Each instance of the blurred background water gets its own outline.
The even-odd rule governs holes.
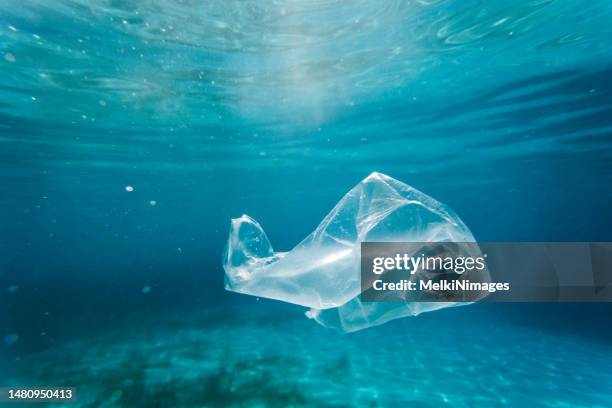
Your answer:
[[[346,191],[372,171],[381,171],[415,187],[452,207],[481,241],[610,241],[612,189],[612,7],[608,1],[546,0],[522,1],[332,1],[60,0],[53,2],[0,0],[0,336],[0,383],[79,385],[83,404],[115,406],[344,405],[393,406],[403,401],[411,406],[608,406],[612,393],[610,307],[606,305],[478,305],[396,322],[355,335],[340,336],[302,318],[302,309],[224,292],[221,256],[231,218],[247,213],[261,222],[276,250],[288,250],[306,236]],[[447,339],[450,360],[442,359],[432,339]],[[377,357],[366,363],[355,357],[369,351]],[[376,366],[379,381],[373,384],[367,370]],[[460,381],[465,369],[474,380],[470,385]],[[377,348],[372,340],[383,337],[385,349]],[[313,345],[336,348],[322,353]],[[491,351],[490,359],[474,360]]]

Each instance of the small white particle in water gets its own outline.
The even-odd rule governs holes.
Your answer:
[[[8,27],[11,31],[15,32],[17,31],[16,27],[15,27],[11,25],[8,26]]]
[[[32,34],[32,37],[38,40],[42,39],[41,38],[40,36],[36,34]]]
[[[261,151],[260,153],[259,151],[259,156],[263,157],[267,156],[267,153],[265,151]]]
[[[37,99],[37,98],[33,96],[31,97],[32,101],[36,101]]]
[[[18,287],[19,286],[13,285],[12,285],[7,288],[7,291],[12,293],[16,291],[17,291]]]
[[[125,186],[125,190],[128,192],[132,192],[134,191],[134,187],[130,185],[126,185],[128,186]]]
[[[100,106],[104,107],[107,106],[107,102],[103,100],[99,100],[98,102]]]
[[[157,205],[157,201],[155,200],[150,200],[149,203],[151,206],[155,206]]]
[[[7,61],[12,63],[16,61],[16,60],[15,56],[12,53],[8,52],[10,53],[5,53],[4,58]]]
[[[145,294],[149,293],[151,291],[151,287],[149,286],[144,286],[142,289],[142,293]]]

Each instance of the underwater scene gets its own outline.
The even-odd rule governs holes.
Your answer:
[[[422,192],[407,199],[450,213],[445,235],[454,239],[499,242],[612,242],[612,2],[601,0],[387,0],[208,0],[0,0],[0,388],[72,387],[73,401],[7,402],[7,406],[96,407],[350,407],[471,408],[512,407],[612,407],[612,303],[482,302],[394,315],[381,314],[375,324],[357,325],[341,316],[329,321],[328,308],[350,300],[335,289],[348,283],[309,275],[309,284],[327,292],[328,299],[300,290],[300,265],[329,259],[316,250],[281,261],[296,280],[263,277],[258,288],[242,284],[252,273],[243,265],[256,259],[266,267],[300,244],[315,242],[342,213],[336,210],[371,180]],[[408,226],[431,231],[426,216],[409,219]],[[385,230],[405,228],[389,219]]]

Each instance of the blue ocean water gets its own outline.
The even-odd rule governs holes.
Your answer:
[[[487,304],[451,309],[402,320],[343,336],[306,320],[303,308],[224,292],[221,258],[231,219],[247,212],[261,223],[276,250],[289,250],[311,231],[345,192],[373,171],[380,171],[413,186],[453,208],[480,241],[612,241],[612,24],[612,6],[604,0],[462,1],[300,1],[92,0],[0,1],[0,385],[77,386],[77,401],[69,406],[210,406],[609,407],[612,396],[612,307],[605,304]]]

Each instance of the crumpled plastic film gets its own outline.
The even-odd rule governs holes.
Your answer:
[[[460,305],[466,303],[442,302],[366,303],[360,301],[360,242],[473,242],[474,238],[469,230],[452,210],[429,196],[393,178],[380,173],[373,173],[358,184],[345,195],[310,235],[289,252],[275,252],[261,226],[247,215],[232,220],[224,261],[225,289],[245,294],[279,300],[311,308],[306,315],[325,326],[349,332],[381,324],[400,317],[417,315],[423,312]]]

